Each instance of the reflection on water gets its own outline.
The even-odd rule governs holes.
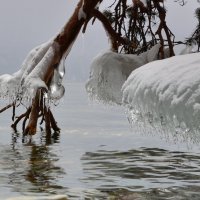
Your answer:
[[[10,191],[14,196],[25,195],[32,195],[36,196],[61,194],[66,195],[71,199],[89,199],[128,200],[160,200],[168,199],[173,200],[200,199],[200,153],[194,153],[171,151],[159,148],[141,148],[126,150],[108,150],[106,145],[100,145],[95,151],[85,151],[81,150],[79,155],[74,153],[78,150],[72,144],[72,148],[64,147],[74,155],[68,155],[64,152],[62,158],[55,148],[62,145],[59,139],[59,135],[54,135],[50,138],[46,138],[44,133],[41,132],[40,136],[37,140],[29,138],[24,138],[17,134],[13,134],[11,145],[0,146],[0,192],[4,192],[1,188],[9,188],[9,194],[4,194],[6,198],[10,197]],[[69,161],[74,163],[71,170],[64,163],[69,163]],[[80,163],[73,161],[77,159]],[[87,148],[84,143],[84,148]],[[71,177],[70,173],[74,174]]]
[[[83,155],[82,160],[85,177],[81,180],[85,183],[95,185],[101,191],[108,192],[109,194],[118,195],[118,197],[132,199],[191,199],[200,199],[200,154],[193,154],[181,152],[171,152],[163,149],[151,148],[142,148],[122,152],[116,151],[109,151],[101,150],[94,152],[88,152]]]
[[[171,144],[159,139],[160,133],[156,132],[154,137],[135,132],[130,132],[123,108],[117,107],[89,106],[85,95],[79,84],[77,85],[72,84],[68,89],[68,94],[65,104],[57,109],[58,110],[56,118],[62,128],[60,135],[55,135],[47,138],[42,130],[32,137],[34,138],[24,137],[20,133],[12,134],[11,140],[9,130],[1,127],[8,122],[9,116],[0,119],[1,138],[0,143],[0,200],[4,200],[24,196],[35,196],[40,197],[56,195],[67,195],[69,200],[180,200],[200,200],[200,150],[199,146],[191,150],[184,147],[179,148],[179,144]]]
[[[7,187],[13,188],[11,191],[24,194],[33,193],[37,194],[46,193],[54,193],[63,188],[56,181],[65,174],[63,169],[56,165],[57,160],[59,159],[56,154],[52,152],[50,144],[60,141],[58,135],[53,137],[49,138],[44,137],[44,134],[42,134],[37,145],[31,141],[31,138],[24,138],[23,136],[20,142],[20,135],[17,133],[12,133],[12,141],[10,146],[4,146],[0,148],[0,177],[1,183],[5,181],[7,182]]]

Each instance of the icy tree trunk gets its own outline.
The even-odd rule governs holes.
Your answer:
[[[56,45],[57,50],[56,50],[54,55],[47,67],[46,73],[44,75],[44,80],[47,85],[49,84],[53,76],[54,70],[59,64],[60,61],[65,53],[68,53],[72,45],[79,33],[81,29],[85,22],[87,23],[87,21],[91,18],[90,14],[100,0],[80,0],[73,14],[67,23],[58,35],[56,36],[52,45]],[[39,117],[40,108],[40,100],[38,92],[37,93],[32,104],[28,124],[25,130],[25,134],[29,134],[31,135],[36,133],[37,122]],[[51,114],[52,113],[48,112],[46,113],[50,113],[50,116],[45,116],[45,119],[49,119],[46,121],[51,121],[52,125],[56,125],[55,124],[54,118],[53,120]],[[50,129],[49,125],[49,123],[46,122],[46,127],[47,135]]]

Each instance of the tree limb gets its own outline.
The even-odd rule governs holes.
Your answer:
[[[122,37],[117,33],[116,32],[112,27],[110,23],[106,17],[106,16],[102,14],[99,10],[95,9],[93,9],[91,13],[94,17],[95,17],[100,21],[101,21],[105,29],[109,35],[112,42],[112,46],[115,51],[119,45],[118,43],[125,45],[129,44],[129,41],[125,38]]]
[[[10,108],[13,106],[13,103],[10,104],[1,109],[0,112],[1,113]]]

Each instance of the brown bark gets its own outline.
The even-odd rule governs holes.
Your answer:
[[[40,109],[39,106],[39,91],[38,91],[35,97],[35,98],[32,103],[32,109],[31,107],[30,117],[27,127],[25,129],[24,134],[34,135],[36,132],[37,123]]]
[[[91,11],[95,8],[96,4],[101,0],[80,0],[73,14],[67,23],[58,35],[55,37],[53,45],[58,45],[58,50],[52,60],[51,64],[47,67],[48,69],[44,77],[44,80],[46,84],[48,84],[52,78],[54,71],[55,67],[57,67],[61,59],[67,50],[68,50],[75,40],[81,29],[85,21],[86,21],[91,18]],[[38,93],[33,101],[30,116],[29,122],[25,130],[25,134],[31,134],[31,135],[36,133],[37,122],[38,120],[40,110],[39,101],[39,95]],[[50,125],[50,121],[49,117],[47,113],[45,113],[45,118],[46,128],[49,133]],[[87,19],[83,18],[79,19],[79,11],[83,4],[83,9],[83,10],[87,17]],[[51,117],[52,123],[54,127],[56,126],[51,115]]]
[[[173,44],[171,38],[171,37],[175,37],[174,36],[167,26],[166,22],[165,18],[166,20],[166,13],[165,9],[160,6],[159,2],[155,1],[154,0],[154,4],[156,8],[157,8],[159,13],[160,23],[159,27],[156,33],[158,34],[161,42],[161,45],[164,46],[164,40],[162,36],[162,31],[163,29],[166,35],[169,47],[169,49],[170,57],[175,55],[173,48]],[[162,48],[161,52],[161,56],[162,60],[164,57],[164,53]]]
[[[0,112],[1,113],[10,108],[15,104],[12,103],[8,105],[1,109]]]

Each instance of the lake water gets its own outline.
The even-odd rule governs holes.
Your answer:
[[[66,93],[64,101],[54,110],[55,115],[61,130],[60,135],[53,135],[52,138],[46,138],[45,134],[41,129],[33,138],[23,138],[21,133],[14,133],[9,127],[11,120],[11,111],[7,111],[0,115],[0,129],[1,133],[0,148],[0,199],[4,200],[27,199],[31,197],[47,199],[56,195],[66,195],[69,200],[91,199],[128,200],[160,200],[164,199],[175,200],[200,200],[200,151],[199,144],[178,143],[172,140],[168,140],[158,133],[153,134],[141,133],[131,130],[123,107],[111,106],[107,106],[100,104],[93,104],[88,101],[84,88],[84,84],[75,83],[66,85]]]

